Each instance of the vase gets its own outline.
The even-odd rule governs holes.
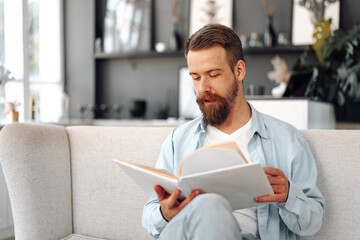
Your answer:
[[[169,48],[172,52],[173,51],[181,50],[183,46],[181,45],[183,45],[181,37],[179,33],[176,29],[176,26],[173,26],[172,31],[170,35],[169,42]]]
[[[268,17],[267,20],[267,25],[264,34],[264,46],[267,47],[272,47],[276,46],[277,42],[276,35],[275,31],[273,27],[273,21],[272,17]]]
[[[287,86],[287,84],[283,82],[281,83],[279,83],[281,84],[273,88],[271,92],[274,97],[278,97],[278,98],[282,97],[286,90]]]
[[[145,118],[145,115],[147,106],[147,102],[144,100],[133,100],[132,105],[132,107],[130,109],[131,116],[134,118]]]
[[[19,120],[19,112],[14,110],[10,112],[11,116],[11,122],[18,122]]]

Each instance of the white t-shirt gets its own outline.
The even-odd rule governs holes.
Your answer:
[[[206,136],[204,145],[214,144],[226,141],[235,141],[244,155],[248,162],[251,162],[251,160],[247,147],[249,141],[251,137],[251,126],[252,118],[245,125],[231,134],[227,134],[219,130],[215,127],[208,125],[206,129]],[[247,208],[248,209],[237,210],[233,213],[242,231],[243,232],[252,234],[255,236],[259,237],[257,217],[257,207]]]

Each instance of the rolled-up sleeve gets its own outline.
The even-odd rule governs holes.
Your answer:
[[[142,219],[142,224],[147,233],[153,238],[156,239],[158,238],[161,232],[167,225],[167,221],[163,217],[160,210],[160,204],[157,199],[153,198],[149,198],[151,199],[144,205]],[[159,169],[164,170],[168,172],[173,173],[174,166],[173,157],[173,146],[172,139],[173,131],[167,138],[163,144],[161,150],[158,160],[155,167]]]
[[[320,230],[322,222],[324,207],[324,200],[322,195],[316,184],[317,178],[317,168],[312,154],[308,145],[304,139],[300,138],[298,149],[292,160],[292,170],[291,179],[289,179],[290,187],[288,197],[286,203],[277,205],[279,208],[279,214],[284,222],[291,231],[300,236],[307,236],[315,234]]]
[[[143,226],[148,234],[156,240],[159,236],[162,230],[166,227],[167,223],[167,222],[163,217],[160,210],[160,205],[157,199],[150,199],[145,205],[143,211],[142,222]]]

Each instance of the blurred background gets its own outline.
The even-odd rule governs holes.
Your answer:
[[[188,38],[191,31],[207,23],[218,22],[232,27],[243,40],[247,69],[247,73],[244,83],[246,94],[250,100],[268,100],[294,98],[307,99],[329,103],[334,107],[336,123],[360,123],[360,116],[350,117],[344,109],[352,100],[351,112],[360,112],[359,98],[353,97],[359,90],[355,85],[359,83],[358,72],[355,79],[349,80],[353,93],[348,95],[348,89],[342,89],[341,83],[331,83],[332,79],[322,80],[321,74],[327,63],[320,63],[312,46],[317,42],[311,38],[318,20],[332,18],[331,30],[351,31],[360,19],[360,2],[356,0],[292,1],[231,0],[224,1],[202,0],[72,0],[0,0],[0,58],[2,77],[0,92],[1,108],[0,121],[4,124],[15,120],[24,121],[91,124],[97,121],[103,123],[114,123],[118,120],[188,119],[198,115],[197,109],[182,109],[184,102],[191,97],[180,91],[182,84],[192,80],[186,80],[186,60],[183,53],[183,43]],[[321,76],[315,80],[314,74],[301,78],[303,91],[297,92],[300,88],[288,89],[289,77],[305,69],[313,71],[314,67],[318,68]],[[321,2],[326,10],[321,13],[321,6],[313,6],[314,2]],[[268,78],[273,70],[281,77]],[[271,61],[278,55],[281,61]],[[291,84],[300,84],[295,80],[291,80]],[[359,52],[358,46],[352,51]],[[195,114],[183,114],[190,111]]]

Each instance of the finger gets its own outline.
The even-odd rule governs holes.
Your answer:
[[[186,198],[190,200],[191,200],[197,196],[201,193],[203,192],[199,189],[194,189],[196,190],[193,190],[191,194]]]
[[[181,209],[183,208],[191,201],[197,196],[200,194],[201,194],[201,190],[199,189],[195,189],[197,190],[192,191],[192,193],[179,205]]]
[[[177,205],[178,204],[178,200],[177,200],[180,196],[181,195],[181,191],[178,189],[176,189],[170,196],[168,199],[168,204],[169,208],[171,208]]]
[[[287,199],[286,198],[285,194],[271,194],[269,195],[261,196],[254,198],[254,201],[257,202],[283,202]]]
[[[168,198],[169,194],[159,185],[155,185],[154,188],[155,191],[157,195],[159,203],[160,202],[163,200]]]
[[[288,185],[288,181],[286,177],[282,176],[277,176],[267,175],[267,178],[270,184],[284,185],[284,186]]]
[[[273,189],[274,193],[286,193],[286,187],[282,185],[271,185],[272,189]]]
[[[283,172],[279,169],[271,167],[263,167],[263,170],[266,174],[275,176],[278,175],[283,175]]]

